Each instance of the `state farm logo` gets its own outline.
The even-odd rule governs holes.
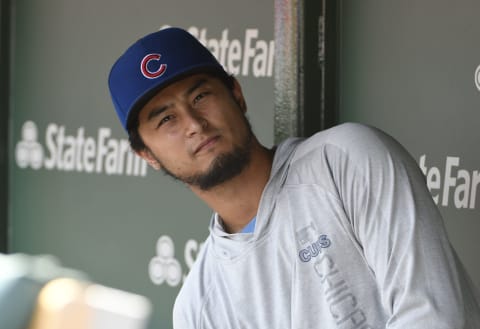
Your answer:
[[[43,148],[37,140],[38,136],[38,130],[36,125],[31,121],[26,121],[22,127],[22,134],[21,132],[22,139],[16,146],[15,153],[15,157],[17,165],[21,168],[25,168],[30,167],[34,169],[38,169],[42,167],[43,159]]]
[[[154,258],[152,258],[149,264],[149,274],[151,279],[154,284],[160,285],[164,282],[173,287],[178,285],[182,278],[182,270],[179,262],[174,256],[174,243],[170,237],[164,235],[158,239],[156,248],[157,254]]]
[[[444,207],[454,206],[457,209],[476,209],[476,205],[479,198],[480,182],[480,170],[476,169],[462,167],[460,157],[454,156],[447,156],[443,165],[434,165],[428,162],[426,154],[422,154],[419,160],[419,166],[425,176],[428,188],[435,203]]]
[[[96,136],[87,136],[85,127],[80,127],[71,132],[66,126],[50,122],[45,129],[45,135],[41,134],[37,124],[29,120],[22,125],[21,132],[21,139],[15,146],[15,160],[18,167],[22,169],[30,168],[36,170],[40,169],[113,175],[146,176],[147,172],[147,163],[131,151],[128,139],[116,139],[112,137],[111,129],[107,127],[98,128]]]
[[[176,287],[184,281],[188,273],[192,267],[199,253],[203,247],[203,244],[193,239],[187,241],[184,247],[183,254],[186,267],[184,272],[180,263],[175,256],[175,246],[172,238],[166,234],[159,237],[156,243],[156,254],[150,261],[148,265],[148,272],[151,282],[157,285],[162,285],[165,283],[172,287]]]
[[[475,83],[478,90],[480,91],[480,65],[479,65],[476,70],[475,73]]]
[[[249,28],[240,36],[233,36],[230,29],[226,28],[222,30],[220,34],[212,35],[208,29],[209,28],[192,26],[186,30],[201,42],[212,53],[227,72],[236,76],[252,76],[257,78],[273,76],[273,72],[275,49],[275,42],[261,37],[260,29],[256,28]],[[163,25],[160,29],[170,27],[170,25]]]

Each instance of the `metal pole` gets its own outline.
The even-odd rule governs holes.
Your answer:
[[[10,62],[9,58],[10,46],[10,0],[2,0],[0,7],[0,252],[7,252],[8,222],[8,194],[9,190],[8,179],[8,138],[9,106],[9,78]]]
[[[290,136],[310,136],[316,132],[335,125],[337,120],[337,103],[336,32],[337,18],[336,1],[332,0],[315,1],[311,0],[275,0],[275,35],[276,49],[274,83],[274,97],[275,103],[274,118],[275,144]]]

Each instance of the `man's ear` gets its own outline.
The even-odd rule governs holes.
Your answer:
[[[135,153],[146,161],[152,168],[156,170],[160,170],[162,168],[160,163],[148,148],[144,148],[143,150],[135,151]]]
[[[234,78],[234,84],[232,92],[234,97],[236,101],[239,105],[243,113],[246,113],[247,109],[247,107],[245,99],[243,95],[242,89],[238,80]]]

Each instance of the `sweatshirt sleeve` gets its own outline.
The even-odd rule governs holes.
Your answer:
[[[479,307],[467,275],[463,270],[448,240],[441,216],[426,186],[424,177],[413,158],[392,138],[375,129],[352,124],[345,127],[349,132],[343,140],[329,147],[335,163],[331,166],[338,190],[356,237],[378,286],[383,306],[389,317],[386,328],[391,329],[415,329],[434,328],[439,329],[480,328]]]

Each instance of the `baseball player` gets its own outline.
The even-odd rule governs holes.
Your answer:
[[[178,28],[169,28],[148,35],[134,43],[113,65],[109,78],[109,85],[114,105],[121,123],[128,133],[132,149],[155,169],[163,171],[182,182],[214,211],[210,224],[210,233],[176,300],[173,313],[174,329],[197,328],[271,328],[312,329],[317,328],[480,329],[479,296],[450,245],[440,215],[425,184],[425,180],[414,159],[393,139],[377,129],[354,123],[344,124],[318,133],[308,139],[290,138],[270,150],[260,144],[246,119],[247,106],[239,82],[227,73],[207,49],[186,31]]]

